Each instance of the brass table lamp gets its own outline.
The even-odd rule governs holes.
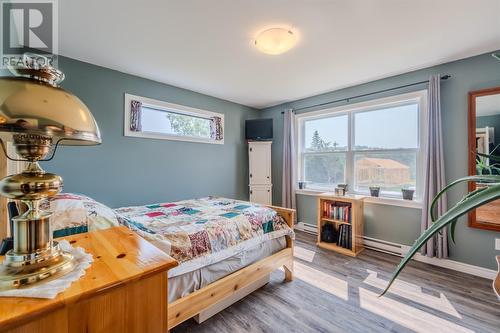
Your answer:
[[[10,199],[19,200],[27,205],[28,210],[19,216],[13,218],[14,226],[12,231],[13,241],[13,249],[9,251],[0,267],[0,289],[18,288],[48,278],[64,274],[74,269],[74,261],[72,256],[61,251],[57,243],[53,239],[50,224],[51,212],[42,210],[40,206],[42,201],[59,193],[62,189],[63,182],[61,177],[55,174],[45,172],[37,162],[52,159],[58,145],[95,145],[101,143],[100,133],[94,117],[84,103],[72,94],[58,87],[65,75],[54,67],[38,65],[39,56],[25,55],[23,68],[13,69],[17,77],[0,77],[0,144],[7,158],[14,159],[7,154],[6,142],[12,142],[22,161],[27,161],[28,165],[22,173],[8,176],[0,180],[0,195]]]

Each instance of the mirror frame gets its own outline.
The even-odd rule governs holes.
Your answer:
[[[500,94],[500,87],[496,87],[469,92],[468,97],[468,169],[469,175],[476,175],[476,156],[475,152],[476,146],[476,99],[479,97],[497,94]],[[476,218],[476,209],[468,214],[468,227],[497,231],[500,231],[500,223],[497,225],[493,225],[489,223],[478,222]],[[469,182],[468,188],[470,192],[476,189],[476,185],[475,182]]]

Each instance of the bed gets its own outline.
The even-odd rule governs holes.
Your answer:
[[[79,232],[100,229],[119,224],[123,224],[178,261],[180,265],[169,271],[168,286],[168,329],[172,328],[186,320],[195,317],[202,320],[236,301],[266,282],[270,273],[276,269],[283,267],[286,281],[293,280],[293,232],[294,210],[279,207],[267,206],[226,198],[214,197],[120,208],[113,210],[84,196],[69,194],[63,194],[53,199],[50,204],[56,218],[55,231],[58,235],[67,235],[75,231]]]

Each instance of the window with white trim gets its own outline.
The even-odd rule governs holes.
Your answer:
[[[125,111],[124,132],[125,136],[131,136],[157,139],[176,140],[194,142],[224,144],[223,132],[224,128],[224,115],[219,113],[193,108],[129,94],[125,94]]]
[[[424,131],[423,120],[427,113],[426,98],[427,90],[415,92],[356,104],[297,115],[298,181],[307,181],[307,188],[312,189],[332,191],[338,183],[348,183],[350,193],[369,194],[369,186],[380,186],[380,196],[386,197],[401,198],[401,188],[414,188],[418,200],[421,196],[422,190],[421,186],[422,176],[421,172]]]

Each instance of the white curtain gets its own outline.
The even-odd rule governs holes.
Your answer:
[[[295,141],[295,119],[293,110],[289,109],[284,111],[283,145],[283,158],[282,187],[282,207],[295,208]]]
[[[432,201],[436,194],[446,185],[442,133],[442,123],[440,101],[440,75],[434,75],[430,77],[428,91],[428,114],[425,120],[425,124],[428,130],[425,138],[426,142],[424,150],[424,189],[421,225],[422,232],[428,228],[432,223],[430,216],[429,209]],[[422,253],[430,257],[448,258],[447,228],[444,228],[441,232],[428,241],[422,248]],[[436,215],[441,216],[447,209],[447,198],[444,194],[437,203],[437,208]]]

